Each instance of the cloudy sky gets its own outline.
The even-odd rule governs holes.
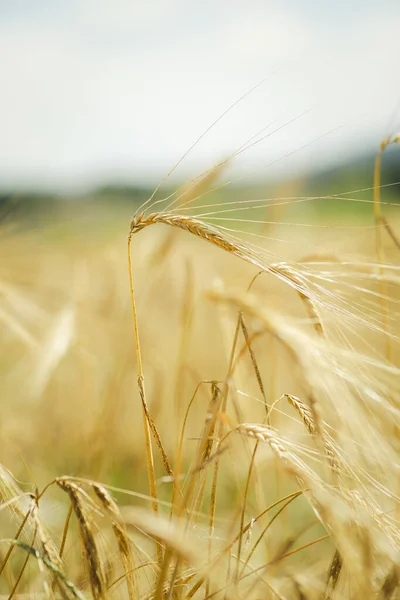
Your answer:
[[[239,155],[237,165],[244,172],[256,171],[267,177],[281,170],[309,169],[328,161],[336,162],[365,149],[376,148],[382,137],[400,129],[400,0],[271,0],[81,0],[0,0],[0,133],[0,187],[42,187],[75,189],[108,181],[148,183],[162,176],[209,126],[237,100],[262,82],[219,121],[179,166],[179,176],[197,172],[232,153],[261,131],[268,137]]]

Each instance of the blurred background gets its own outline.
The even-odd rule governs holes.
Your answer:
[[[262,221],[258,242],[267,246],[272,260],[299,260],[320,250],[328,253],[373,252],[372,182],[374,161],[381,139],[400,130],[400,5],[398,0],[356,0],[317,4],[309,0],[202,1],[62,0],[0,0],[0,192],[1,196],[0,289],[2,432],[0,442],[5,464],[26,482],[28,476],[43,484],[56,474],[78,473],[147,491],[141,436],[137,425],[139,406],[126,258],[126,238],[132,213],[176,164],[177,168],[161,187],[161,195],[184,187],[191,178],[235,153],[204,201],[214,205],[257,198],[293,198],[344,193],[358,201],[345,202],[333,196],[323,202],[264,206],[255,216]],[[234,321],[206,301],[203,293],[217,280],[245,291],[255,269],[180,232],[173,237],[159,225],[135,237],[133,255],[149,401],[168,450],[173,449],[181,421],[173,422],[171,404],[179,397],[184,406],[201,379],[224,380]],[[290,367],[269,361],[271,346],[257,348],[266,371],[271,402],[288,389]],[[382,179],[385,202],[399,202],[399,150],[394,147],[385,151]],[[304,317],[302,305],[278,283],[262,280],[256,289],[274,305]],[[257,394],[249,362],[236,386],[250,394]],[[345,223],[366,229],[339,229]],[[203,416],[207,394],[198,412]]]

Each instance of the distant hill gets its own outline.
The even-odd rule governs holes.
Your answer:
[[[50,216],[60,210],[64,210],[68,207],[76,209],[82,203],[93,203],[111,204],[119,203],[130,204],[134,207],[140,204],[152,194],[152,189],[137,185],[121,185],[117,183],[100,187],[89,193],[79,196],[66,196],[59,194],[32,192],[28,190],[0,193],[0,220],[10,216],[36,221],[43,215]],[[335,165],[329,168],[314,173],[301,180],[301,187],[296,186],[296,195],[322,195],[335,194],[347,191],[372,188],[375,159],[375,155],[369,153],[357,157],[353,161]],[[393,146],[387,149],[383,157],[381,182],[385,189],[385,197],[387,201],[396,200],[400,195],[400,147]],[[290,180],[283,182],[266,180],[246,185],[230,186],[212,194],[210,201],[217,193],[221,202],[229,196],[230,200],[262,194],[267,195],[284,186],[290,186]],[[164,196],[173,190],[163,188]]]

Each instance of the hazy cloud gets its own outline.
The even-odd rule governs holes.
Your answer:
[[[62,186],[116,177],[149,179],[165,172],[203,130],[231,103],[267,75],[267,81],[218,124],[187,161],[188,168],[197,169],[230,152],[271,121],[273,130],[311,107],[310,111],[243,156],[250,169],[286,154],[341,125],[341,129],[290,157],[290,166],[313,160],[337,159],[340,152],[356,152],[357,146],[377,143],[390,127],[398,127],[400,90],[397,62],[400,51],[400,9],[397,2],[340,2],[315,5],[307,0],[274,2],[250,0],[245,2],[227,1],[189,3],[179,0],[135,2],[128,0],[43,1],[0,3],[0,40],[2,93],[0,97],[0,124],[3,140],[0,150],[0,177],[3,184],[37,183]]]

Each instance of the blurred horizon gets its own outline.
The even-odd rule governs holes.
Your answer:
[[[179,182],[194,176],[244,147],[230,168],[245,181],[271,181],[317,173],[375,154],[383,138],[400,129],[400,89],[396,65],[400,49],[400,5],[392,0],[381,3],[355,1],[349,4],[341,0],[333,6],[316,7],[308,0],[263,3],[259,0],[243,3],[222,1],[188,6],[180,0],[146,2],[73,0],[67,4],[56,0],[40,0],[33,5],[25,0],[11,4],[0,2],[0,47],[3,59],[0,68],[3,90],[0,100],[0,124],[4,140],[0,152],[0,190],[30,190],[77,194],[112,184],[150,188],[163,178],[200,136],[205,135],[179,166],[170,182]],[[206,131],[222,115],[217,125]],[[230,111],[226,110],[243,97]]]
[[[277,186],[280,187],[291,182],[302,182],[302,189],[308,193],[322,193],[326,185],[332,185],[339,186],[349,182],[350,186],[357,184],[372,191],[373,171],[376,156],[376,152],[366,151],[358,154],[351,159],[320,165],[307,172],[280,173],[274,178],[258,175],[248,177],[244,174],[240,175],[233,168],[231,183],[230,177],[226,177],[220,182],[223,188],[250,193],[254,190],[268,190]],[[125,177],[106,177],[102,181],[101,177],[85,185],[77,186],[73,189],[54,186],[47,186],[42,183],[30,182],[26,185],[3,186],[0,181],[0,201],[9,197],[18,196],[35,199],[48,198],[64,200],[78,198],[116,196],[127,199],[132,198],[146,198],[151,195],[160,182],[156,179],[147,181]],[[386,153],[381,167],[383,187],[391,187],[391,194],[398,195],[400,180],[400,162],[398,156],[398,148],[390,148]],[[170,193],[174,190],[187,184],[189,180],[184,178],[174,181],[167,180],[161,185],[160,193]],[[343,188],[342,193],[351,191]]]

